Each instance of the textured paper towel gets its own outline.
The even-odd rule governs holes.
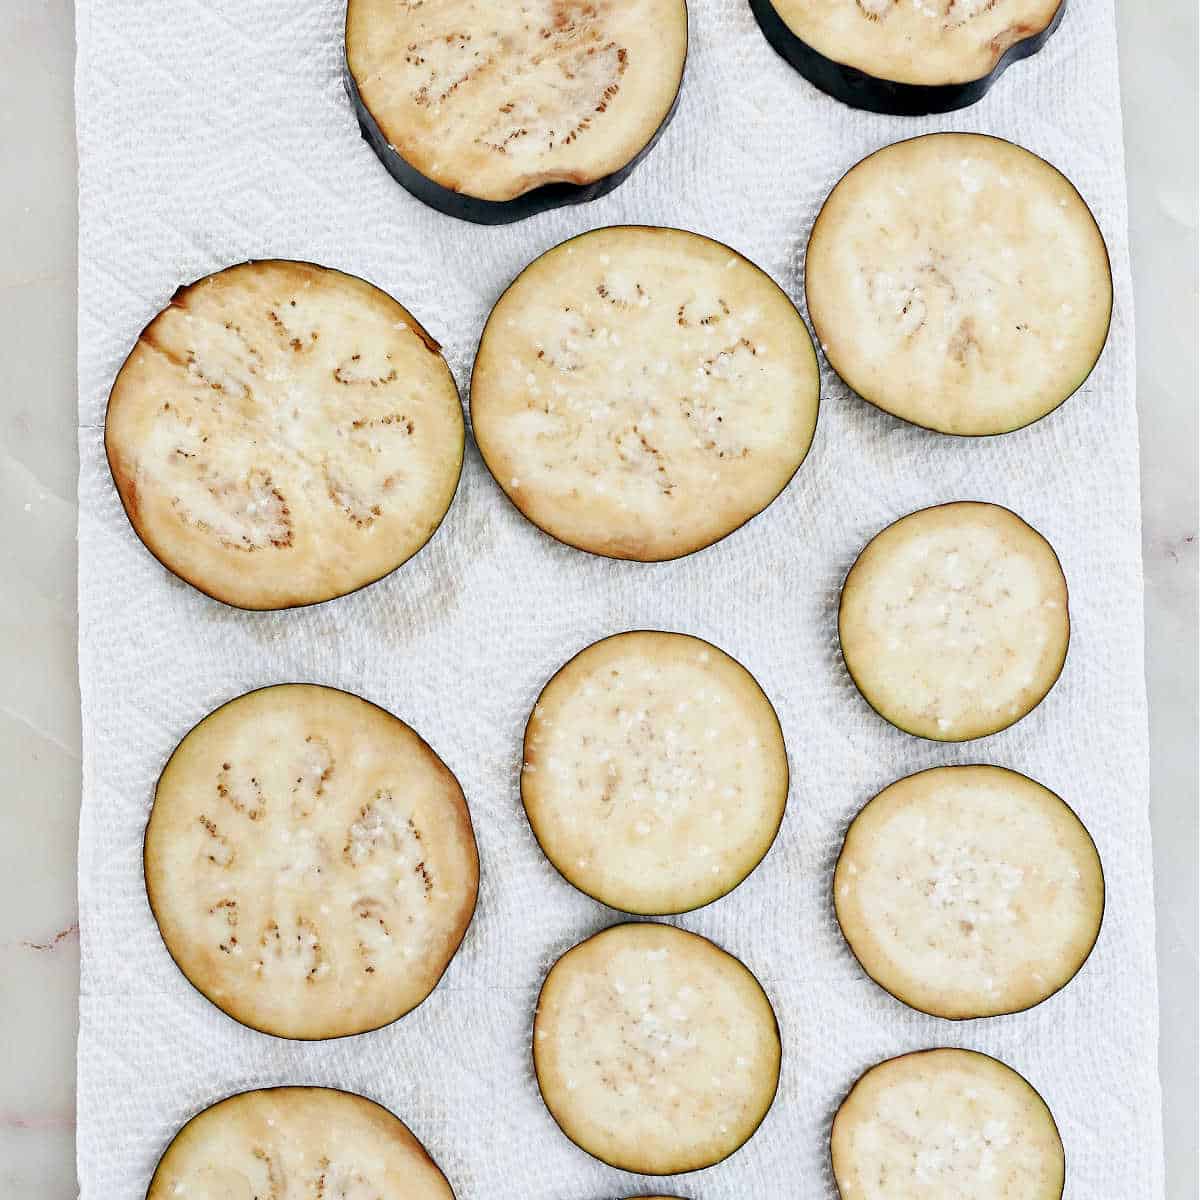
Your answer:
[[[569,888],[541,856],[518,805],[519,741],[539,686],[570,654],[597,637],[634,626],[683,630],[712,640],[748,665],[780,710],[794,779],[785,823],[767,860],[735,894],[679,922],[740,954],[761,979],[780,1016],[785,1060],[779,1097],[758,1135],[727,1163],[666,1188],[700,1200],[834,1195],[826,1143],[832,1111],[859,1072],[887,1055],[943,1043],[982,1049],[1025,1072],[1055,1111],[1067,1150],[1069,1200],[1138,1200],[1161,1195],[1161,1166],[1132,321],[1115,40],[1111,0],[1077,0],[1045,51],[1012,69],[978,107],[917,122],[854,112],[818,94],[769,49],[743,0],[692,0],[690,57],[679,115],[627,184],[600,202],[493,229],[464,224],[424,208],[390,179],[361,139],[340,82],[340,0],[78,0],[80,161],[80,650],[85,735],[79,891],[83,945],[79,1054],[79,1167],[83,1200],[135,1200],[175,1128],[197,1109],[239,1088],[309,1081],[359,1090],[386,1104],[414,1128],[465,1200],[596,1200],[653,1189],[588,1157],[559,1134],[538,1098],[529,1060],[530,1017],[542,975],[556,955],[615,916]],[[1117,309],[1108,348],[1084,390],[1045,422],[1001,439],[955,440],[914,429],[865,405],[826,372],[817,441],[796,479],[768,512],[719,545],[679,562],[652,566],[602,561],[558,545],[516,515],[470,448],[459,494],[434,542],[397,574],[355,595],[305,611],[252,615],[224,608],[170,577],[129,530],[104,463],[101,426],[109,383],[140,328],[182,282],[255,255],[307,258],[363,275],[397,296],[441,342],[463,388],[489,306],[533,255],[581,230],[622,221],[681,225],[730,242],[802,299],[802,252],[818,205],[845,168],[886,142],[932,129],[970,129],[1008,136],[1063,168],[1095,210],[1114,258]],[[139,850],[156,774],[182,733],[218,703],[257,685],[301,678],[362,692],[414,724],[460,777],[475,817],[484,875],[477,915],[456,960],[427,1004],[387,1030],[327,1044],[289,1044],[240,1028],[191,989],[166,956],[145,900]],[[847,820],[871,794],[901,775],[930,765],[981,760],[1012,766],[1046,783],[1073,804],[1097,839],[1110,889],[1103,933],[1087,966],[1064,992],[1027,1014],[957,1025],[912,1013],[863,977],[840,940],[829,899],[830,872]],[[939,747],[892,730],[859,700],[838,657],[834,620],[838,587],[857,549],[884,524],[916,507],[964,497],[999,501],[1031,520],[1059,550],[1071,587],[1074,636],[1064,675],[1045,703],[1014,729],[972,745]]]

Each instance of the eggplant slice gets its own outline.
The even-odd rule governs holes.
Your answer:
[[[1067,584],[1051,544],[1010,510],[987,503],[959,502],[924,509],[900,519],[878,534],[859,555],[843,585],[839,614],[839,634],[846,667],[863,697],[884,718],[907,733],[939,741],[964,741],[996,733],[1020,719],[1040,703],[1062,672],[1070,635]]]
[[[391,1023],[422,1002],[435,987],[465,935],[477,897],[479,866],[470,817],[460,786],[432,749],[398,718],[357,696],[317,685],[290,684],[253,691],[214,710],[182,740],[161,774],[145,836],[145,875],[149,901],[168,950],[190,983],[226,1013],[251,1028],[286,1038],[321,1039],[360,1033]]]
[[[841,1197],[851,1200],[1060,1200],[1065,1184],[1065,1156],[1055,1120],[1042,1098],[1022,1076],[994,1058],[969,1050],[942,1048],[902,1055],[873,1066],[856,1083],[835,1115],[831,1136],[832,1168]]]
[[[611,636],[586,648],[564,665],[543,690],[526,726],[521,794],[533,831],[550,861],[571,884],[612,908],[639,914],[679,913],[709,903],[733,889],[757,866],[773,841],[783,816],[788,790],[788,763],[780,724],[768,698],[748,671],[719,649],[699,639],[678,633],[638,631]]]
[[[859,812],[848,830],[833,878],[837,917],[852,952],[870,976],[896,998],[920,1011],[953,1020],[1019,1012],[1036,1005],[1066,985],[1084,964],[1098,936],[1104,908],[1104,878],[1096,846],[1078,817],[1055,793],[1023,775],[992,765],[938,767],[902,779],[882,791]]]
[[[454,1200],[451,1186],[415,1136],[389,1110],[359,1095],[321,1087],[278,1087],[235,1094],[198,1113],[180,1129],[161,1157],[147,1192],[147,1200],[371,1200],[377,1197],[403,1197],[407,1200]]]
[[[647,1175],[673,1174],[709,1167],[735,1151],[751,1137],[770,1107],[777,1088],[781,1057],[779,1034],[772,1006],[756,979],[743,964],[702,937],[659,923],[637,923],[609,927],[566,952],[551,969],[541,991],[534,1023],[533,1060],[542,1097],[561,1130],[582,1149],[614,1167]]]
[[[751,8],[770,45],[816,88],[853,107],[897,116],[913,116],[957,110],[978,102],[1011,64],[1038,52],[1061,22],[1067,0],[749,0]]]
[[[519,5],[467,0],[396,4],[396,0],[348,0],[345,82],[365,137],[392,176],[422,202],[452,216],[487,225],[515,221],[553,207],[595,200],[620,184],[661,135],[676,107],[687,53],[687,12],[684,0],[537,0]]]
[[[953,435],[995,435],[1021,428],[1053,411],[1081,386],[1096,364],[1108,336],[1113,300],[1112,276],[1105,243],[1094,217],[1072,184],[1049,163],[1008,141],[978,134],[930,134],[885,147],[854,166],[831,192],[814,225],[806,257],[806,291],[810,318],[830,365],[855,392],[879,408],[918,425]]]
[[[526,517],[559,541],[605,556],[653,562],[679,557],[718,541],[765,508],[782,491],[809,451],[817,418],[820,374],[808,329],[785,293],[763,272],[736,252],[703,236],[674,229],[627,226],[598,229],[560,244],[530,264],[499,299],[487,322],[476,359],[471,386],[471,421],[483,459],[500,486]]]
[[[127,515],[140,540],[170,571],[217,600],[246,609],[278,609],[325,601],[384,577],[418,551],[434,533],[451,503],[462,466],[465,424],[456,386],[437,345],[399,302],[363,280],[312,264],[273,260],[236,265],[181,289],[141,335],[113,383],[104,434],[109,465]]]

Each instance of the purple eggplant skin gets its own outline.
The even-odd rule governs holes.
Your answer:
[[[777,13],[770,0],[749,0],[750,7],[767,40],[779,55],[819,90],[854,108],[893,116],[919,116],[949,112],[968,107],[980,101],[1009,66],[1038,52],[1060,24],[1066,10],[1067,0],[1063,0],[1048,25],[1040,32],[1013,44],[1000,58],[990,73],[976,80],[942,85],[924,85],[900,83],[876,77],[826,57],[796,36]]]
[[[362,98],[347,60],[343,68],[344,85],[356,114],[362,135],[391,176],[412,195],[430,207],[449,216],[481,225],[509,224],[558,207],[586,203],[600,198],[618,187],[653,148],[676,113],[682,89],[682,75],[670,108],[652,137],[632,159],[619,169],[588,184],[554,183],[544,185],[507,201],[493,201],[470,196],[441,186],[414,168],[393,148]]]

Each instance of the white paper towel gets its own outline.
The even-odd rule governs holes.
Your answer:
[[[779,1013],[785,1053],[780,1095],[758,1135],[728,1162],[665,1188],[699,1200],[835,1195],[827,1157],[828,1124],[839,1100],[864,1067],[909,1049],[949,1043],[989,1051],[1027,1075],[1055,1111],[1067,1151],[1069,1200],[1139,1200],[1162,1195],[1155,963],[1147,784],[1134,350],[1115,38],[1111,0],[1074,0],[1060,30],[1037,57],[1013,68],[978,107],[945,117],[906,121],[852,111],[817,93],[769,49],[743,0],[692,0],[690,55],[679,113],[657,147],[623,187],[601,201],[498,228],[473,227],[426,209],[391,181],[361,138],[340,81],[343,0],[78,0],[80,515],[80,653],[84,741],[79,890],[83,949],[79,1049],[79,1170],[83,1200],[136,1200],[166,1142],[188,1115],[229,1092],[265,1084],[314,1082],[362,1091],[389,1106],[414,1128],[464,1200],[595,1200],[660,1188],[597,1163],[562,1137],[539,1101],[528,1054],[533,1003],[544,972],[559,953],[615,916],[569,888],[542,857],[519,808],[518,775],[522,726],[539,687],[566,658],[594,638],[636,626],[682,630],[710,639],[749,666],[779,708],[794,779],[787,818],[767,860],[735,894],[678,922],[739,953],[759,976]],[[1084,390],[1044,422],[1004,438],[960,441],[917,430],[866,406],[827,372],[815,447],[793,483],[766,513],[719,545],[679,562],[652,566],[599,560],[556,544],[519,517],[487,475],[473,446],[450,515],[430,546],[389,579],[343,599],[295,613],[247,614],[220,606],[167,575],[130,532],[105,466],[101,431],[108,386],[139,330],[181,283],[247,257],[297,256],[362,274],[398,297],[441,342],[463,390],[482,323],[503,286],[536,254],[582,229],[618,222],[670,223],[721,238],[761,264],[800,302],[803,249],[818,206],[844,169],[885,143],[935,128],[990,131],[1021,143],[1063,168],[1095,210],[1113,256],[1117,309],[1107,350]],[[191,989],[165,954],[144,895],[139,849],[156,775],[180,736],[211,708],[246,689],[283,680],[314,680],[359,692],[413,723],[458,774],[471,804],[484,866],[479,908],[461,951],[434,995],[410,1017],[374,1034],[323,1044],[291,1044],[240,1028]],[[1108,907],[1100,944],[1067,990],[1027,1014],[955,1025],[908,1011],[863,976],[841,941],[829,902],[830,872],[846,823],[866,798],[899,776],[933,764],[979,761],[1010,765],[1044,782],[1072,803],[1095,835],[1107,871]],[[960,497],[1005,503],[1041,529],[1060,553],[1072,591],[1073,640],[1064,675],[1045,703],[1014,729],[967,746],[936,746],[892,730],[860,701],[839,659],[835,630],[837,588],[860,545],[899,514]]]

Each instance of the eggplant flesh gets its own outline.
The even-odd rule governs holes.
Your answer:
[[[938,767],[898,780],[869,801],[850,824],[834,874],[833,893],[837,918],[849,947],[868,975],[896,998],[922,1012],[949,1019],[971,1019],[1025,1011],[1064,987],[1082,967],[1098,937],[1104,906],[1104,874],[1095,845],[1079,818],[1056,794],[1024,775],[994,765]]]
[[[790,298],[763,271],[728,247],[689,231],[625,225],[594,230],[549,249],[524,270],[496,303],[483,332],[471,382],[472,428],[484,462],[504,492],[530,521],[562,542],[602,556],[658,562],[692,553],[729,534],[772,503],[809,452],[818,415],[819,375],[811,336]]]
[[[449,1183],[413,1133],[391,1111],[360,1095],[329,1088],[310,1086],[281,1086],[243,1092],[227,1097],[196,1114],[180,1129],[161,1156],[147,1192],[146,1200],[256,1200],[299,1200],[404,1196],[406,1200],[455,1200]]]
[[[482,224],[506,224],[552,208],[596,200],[622,183],[661,136],[677,107],[687,50],[687,12],[684,0],[597,0],[538,0],[527,6],[490,6],[474,0],[451,0],[437,6],[412,5],[400,12],[383,0],[351,0],[347,14],[343,78],[363,135],[392,177],[422,202],[450,216]]]
[[[810,318],[829,364],[861,398],[896,416],[935,431],[962,436],[993,436],[1024,427],[1054,411],[1084,384],[1103,351],[1112,317],[1113,287],[1106,245],[1095,218],[1073,184],[1051,164],[1009,141],[979,134],[939,132],[882,147],[851,168],[832,190],[814,224],[806,258],[805,286]]]
[[[533,1050],[535,1073],[544,1102],[563,1132],[582,1149],[611,1166],[645,1175],[675,1174],[710,1167],[734,1152],[753,1135],[773,1102],[779,1079],[781,1047],[774,1011],[760,984],[744,964],[703,937],[668,925],[643,922],[611,926],[567,951],[549,971],[539,996],[534,1019]]]
[[[905,732],[937,741],[965,741],[995,733],[1018,721],[1040,703],[1060,676],[1070,637],[1067,585],[1059,560],[1046,539],[1012,512],[995,504],[968,501],[938,505],[903,517],[875,536],[857,558],[843,585],[837,623],[844,662],[861,695],[882,717]]]
[[[821,91],[851,107],[894,116],[918,116],[956,111],[979,102],[1011,64],[1036,54],[1057,29],[1065,13],[1066,0],[1053,5],[1047,0],[1020,0],[1030,19],[1004,24],[981,42],[988,59],[979,71],[978,51],[961,64],[949,62],[942,67],[944,78],[933,76],[916,81],[902,77],[910,68],[878,61],[868,46],[856,52],[849,46],[820,49],[820,27],[815,27],[808,40],[801,33],[805,8],[829,7],[830,0],[819,6],[808,0],[749,0],[750,6],[768,42],[784,60]],[[959,0],[932,0],[918,9],[939,15],[950,29],[967,25],[979,11],[990,13],[997,7],[1012,6],[1012,0],[1001,0],[1001,5],[965,5]],[[865,33],[875,34],[887,27],[888,10],[901,0],[840,0],[846,10],[866,24]],[[957,21],[952,14],[955,7],[972,9],[971,15]],[[916,74],[921,75],[922,47],[913,50]],[[780,10],[795,12],[790,24]]]
[[[432,536],[450,506],[462,468],[465,431],[456,385],[435,341],[400,303],[366,281],[310,263],[267,260],[238,264],[182,288],[141,334],[113,383],[106,415],[105,444],[112,476],[134,532],[164,566],[197,589],[234,607],[259,610],[288,608],[333,599],[379,579],[413,556]]]
[[[895,1200],[919,1195],[934,1200],[1060,1200],[1065,1186],[1065,1153],[1052,1112],[1031,1084],[1007,1065],[987,1055],[963,1049],[939,1048],[906,1054],[877,1064],[861,1076],[836,1112],[830,1137],[832,1167],[839,1194],[847,1200]]]
[[[160,776],[143,846],[147,896],[167,949],[187,979],[228,1015],[252,1028],[282,1037],[310,1040],[346,1036],[381,1027],[410,1011],[430,994],[456,951],[473,913],[478,884],[478,855],[461,786],[436,754],[406,723],[360,697],[319,685],[288,684],[259,689],[222,705],[183,738]]]
[[[530,717],[525,736],[520,794],[536,838],[557,870],[576,887],[613,908],[640,914],[679,913],[707,904],[737,886],[759,863],[779,830],[788,791],[787,757],[780,725],[768,698],[747,670],[715,646],[684,634],[645,630],[615,635],[587,647],[560,669],[543,690]]]

